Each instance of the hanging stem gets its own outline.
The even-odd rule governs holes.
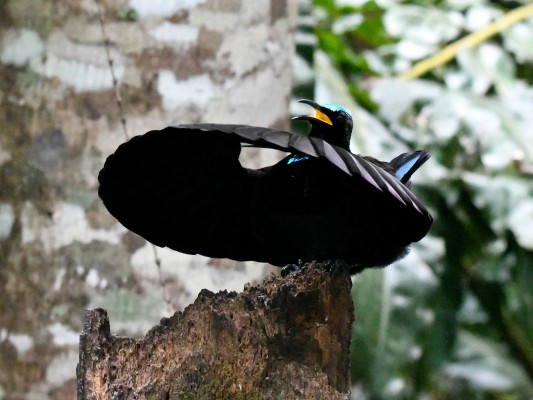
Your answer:
[[[114,62],[111,56],[110,49],[110,41],[106,31],[103,7],[100,0],[97,1],[99,15],[99,19],[102,35],[104,39],[104,47],[112,79],[113,86],[118,110],[122,128],[125,139],[129,140],[130,136],[127,129],[127,125],[124,110],[123,103],[119,87],[114,68]]]
[[[125,140],[129,140],[130,138],[127,127],[127,122],[124,110],[123,102],[120,91],[114,68],[114,62],[111,56],[109,36],[107,34],[104,13],[104,8],[102,5],[100,0],[97,0],[99,19],[102,35],[104,39],[104,46],[109,67],[112,78],[112,82],[114,90],[116,103]],[[153,250],[154,260],[158,273],[158,280],[163,292],[163,299],[166,304],[169,311],[171,313],[175,311],[171,303],[168,287],[165,280],[163,278],[161,260],[158,255],[156,245],[151,244]]]

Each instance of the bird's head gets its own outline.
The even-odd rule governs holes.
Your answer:
[[[311,123],[312,128],[308,136],[317,137],[331,144],[339,146],[349,151],[349,147],[353,125],[353,121],[351,113],[345,107],[335,104],[319,104],[310,100],[299,100],[299,102],[307,104],[313,107],[315,111],[315,116],[302,115],[294,117],[293,119],[300,120],[306,120]]]

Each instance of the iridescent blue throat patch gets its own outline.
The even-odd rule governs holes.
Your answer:
[[[294,155],[288,160],[287,165],[293,163],[308,159],[309,159],[309,156],[299,155]]]

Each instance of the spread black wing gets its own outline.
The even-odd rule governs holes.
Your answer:
[[[252,228],[248,210],[254,177],[241,167],[238,159],[241,146],[237,136],[224,135],[217,131],[207,131],[191,128],[168,127],[162,130],[149,132],[144,135],[135,137],[120,146],[107,160],[99,175],[99,194],[108,210],[127,228],[143,237],[152,243],[162,247],[166,246],[185,253],[245,260],[254,259],[260,261],[266,259],[252,234]]]
[[[410,190],[393,176],[366,159],[316,138],[264,128],[241,125],[197,124],[170,127],[135,137],[123,144],[109,157],[99,175],[99,194],[107,208],[124,226],[158,246],[166,246],[185,253],[245,260],[267,261],[276,264],[295,262],[289,247],[279,252],[275,250],[291,239],[291,232],[285,232],[285,238],[274,229],[266,228],[270,219],[261,220],[262,209],[258,208],[258,185],[270,169],[250,170],[242,167],[238,159],[242,143],[303,155],[326,160],[344,173],[345,179],[368,183],[370,190],[379,192],[396,204],[391,212],[404,214],[401,224],[411,221],[416,228],[403,239],[400,248],[422,238],[428,232],[432,220],[430,214]],[[349,252],[350,228],[361,217],[355,213],[352,219],[347,219],[342,251],[325,252],[324,257],[333,258],[337,255],[349,259]],[[314,220],[308,216],[301,228],[301,241],[293,243],[295,248],[302,247],[304,242],[310,242],[316,238],[305,236]],[[393,222],[385,212],[379,217],[373,237],[379,237],[381,226]],[[364,237],[363,231],[356,239],[364,252]],[[319,224],[327,223],[330,214],[325,214]],[[315,260],[314,247],[306,253]],[[280,224],[291,219],[279,218]],[[264,241],[270,236],[270,244]]]

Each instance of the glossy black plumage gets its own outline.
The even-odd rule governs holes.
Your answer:
[[[109,157],[99,175],[99,194],[108,209],[124,226],[158,246],[166,246],[185,253],[240,260],[265,261],[279,266],[302,261],[342,260],[349,263],[353,272],[369,267],[387,265],[406,254],[408,245],[424,237],[432,224],[431,216],[411,191],[394,176],[394,171],[404,165],[403,161],[416,159],[406,172],[407,182],[412,174],[428,157],[427,152],[419,152],[416,156],[400,155],[389,164],[349,153],[345,139],[338,140],[340,146],[332,145],[321,139],[320,123],[314,125],[309,136],[243,125],[200,124],[170,127],[132,138]],[[243,168],[238,159],[242,142],[292,153],[273,166],[255,170]],[[295,162],[289,161],[294,154],[308,157]],[[336,124],[343,132],[349,128]],[[317,103],[307,102],[317,108]]]

